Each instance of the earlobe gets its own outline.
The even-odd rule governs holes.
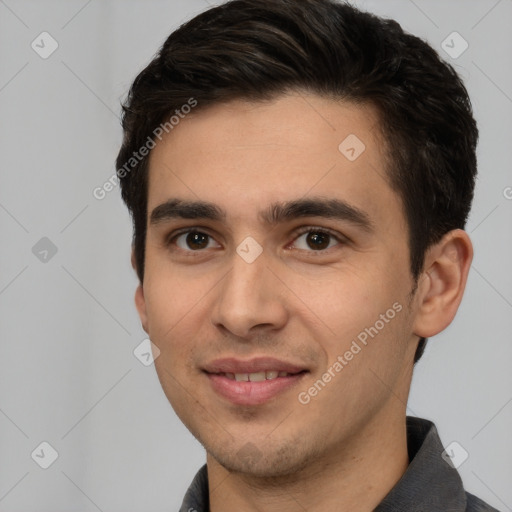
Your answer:
[[[429,249],[426,254],[423,274],[420,278],[421,282],[417,293],[417,312],[413,327],[414,334],[420,337],[428,338],[444,330],[452,321],[460,304],[466,286],[467,278],[473,255],[472,244],[466,232],[457,228],[449,232],[436,244]]]

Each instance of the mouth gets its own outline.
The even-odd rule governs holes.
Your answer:
[[[232,358],[213,361],[202,370],[206,375],[214,392],[221,397],[236,405],[260,405],[276,398],[287,390],[297,385],[309,371],[301,366],[271,358],[259,358],[248,361],[243,361]]]
[[[261,382],[267,380],[273,380],[279,378],[287,377],[299,374],[305,372],[290,373],[285,371],[271,370],[264,371],[251,373],[216,373],[212,375],[220,375],[225,377],[231,380],[235,380],[239,382]]]

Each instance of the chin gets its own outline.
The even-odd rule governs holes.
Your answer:
[[[206,447],[205,448],[212,457],[229,472],[263,479],[292,476],[297,474],[311,463],[311,457],[298,451],[296,444],[283,446],[279,448],[266,445],[257,445],[250,442],[243,444],[239,449],[228,452],[220,450],[212,450]]]

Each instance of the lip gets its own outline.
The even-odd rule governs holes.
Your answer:
[[[275,397],[279,394],[298,384],[298,383],[308,372],[303,372],[295,374],[257,382],[245,381],[237,381],[229,378],[222,374],[210,373],[206,374],[214,391],[218,394],[236,405],[259,405],[264,403]]]
[[[228,373],[252,373],[270,370],[282,371],[294,374],[307,370],[305,367],[275,358],[271,357],[258,357],[246,361],[235,358],[227,358],[217,359],[207,364],[202,369],[209,374]]]
[[[203,369],[214,391],[219,395],[236,405],[260,405],[268,401],[299,383],[309,371],[304,366],[271,357],[257,357],[246,361],[235,358],[224,358],[215,360],[205,365]],[[256,373],[270,370],[289,373],[290,375],[262,381],[237,381],[227,377],[224,373]]]

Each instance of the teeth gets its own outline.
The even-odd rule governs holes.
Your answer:
[[[278,377],[285,377],[291,374],[282,371],[262,371],[264,372],[244,373],[226,373],[224,374],[227,378],[238,381],[243,381],[260,382],[266,380],[270,380],[274,379]]]

